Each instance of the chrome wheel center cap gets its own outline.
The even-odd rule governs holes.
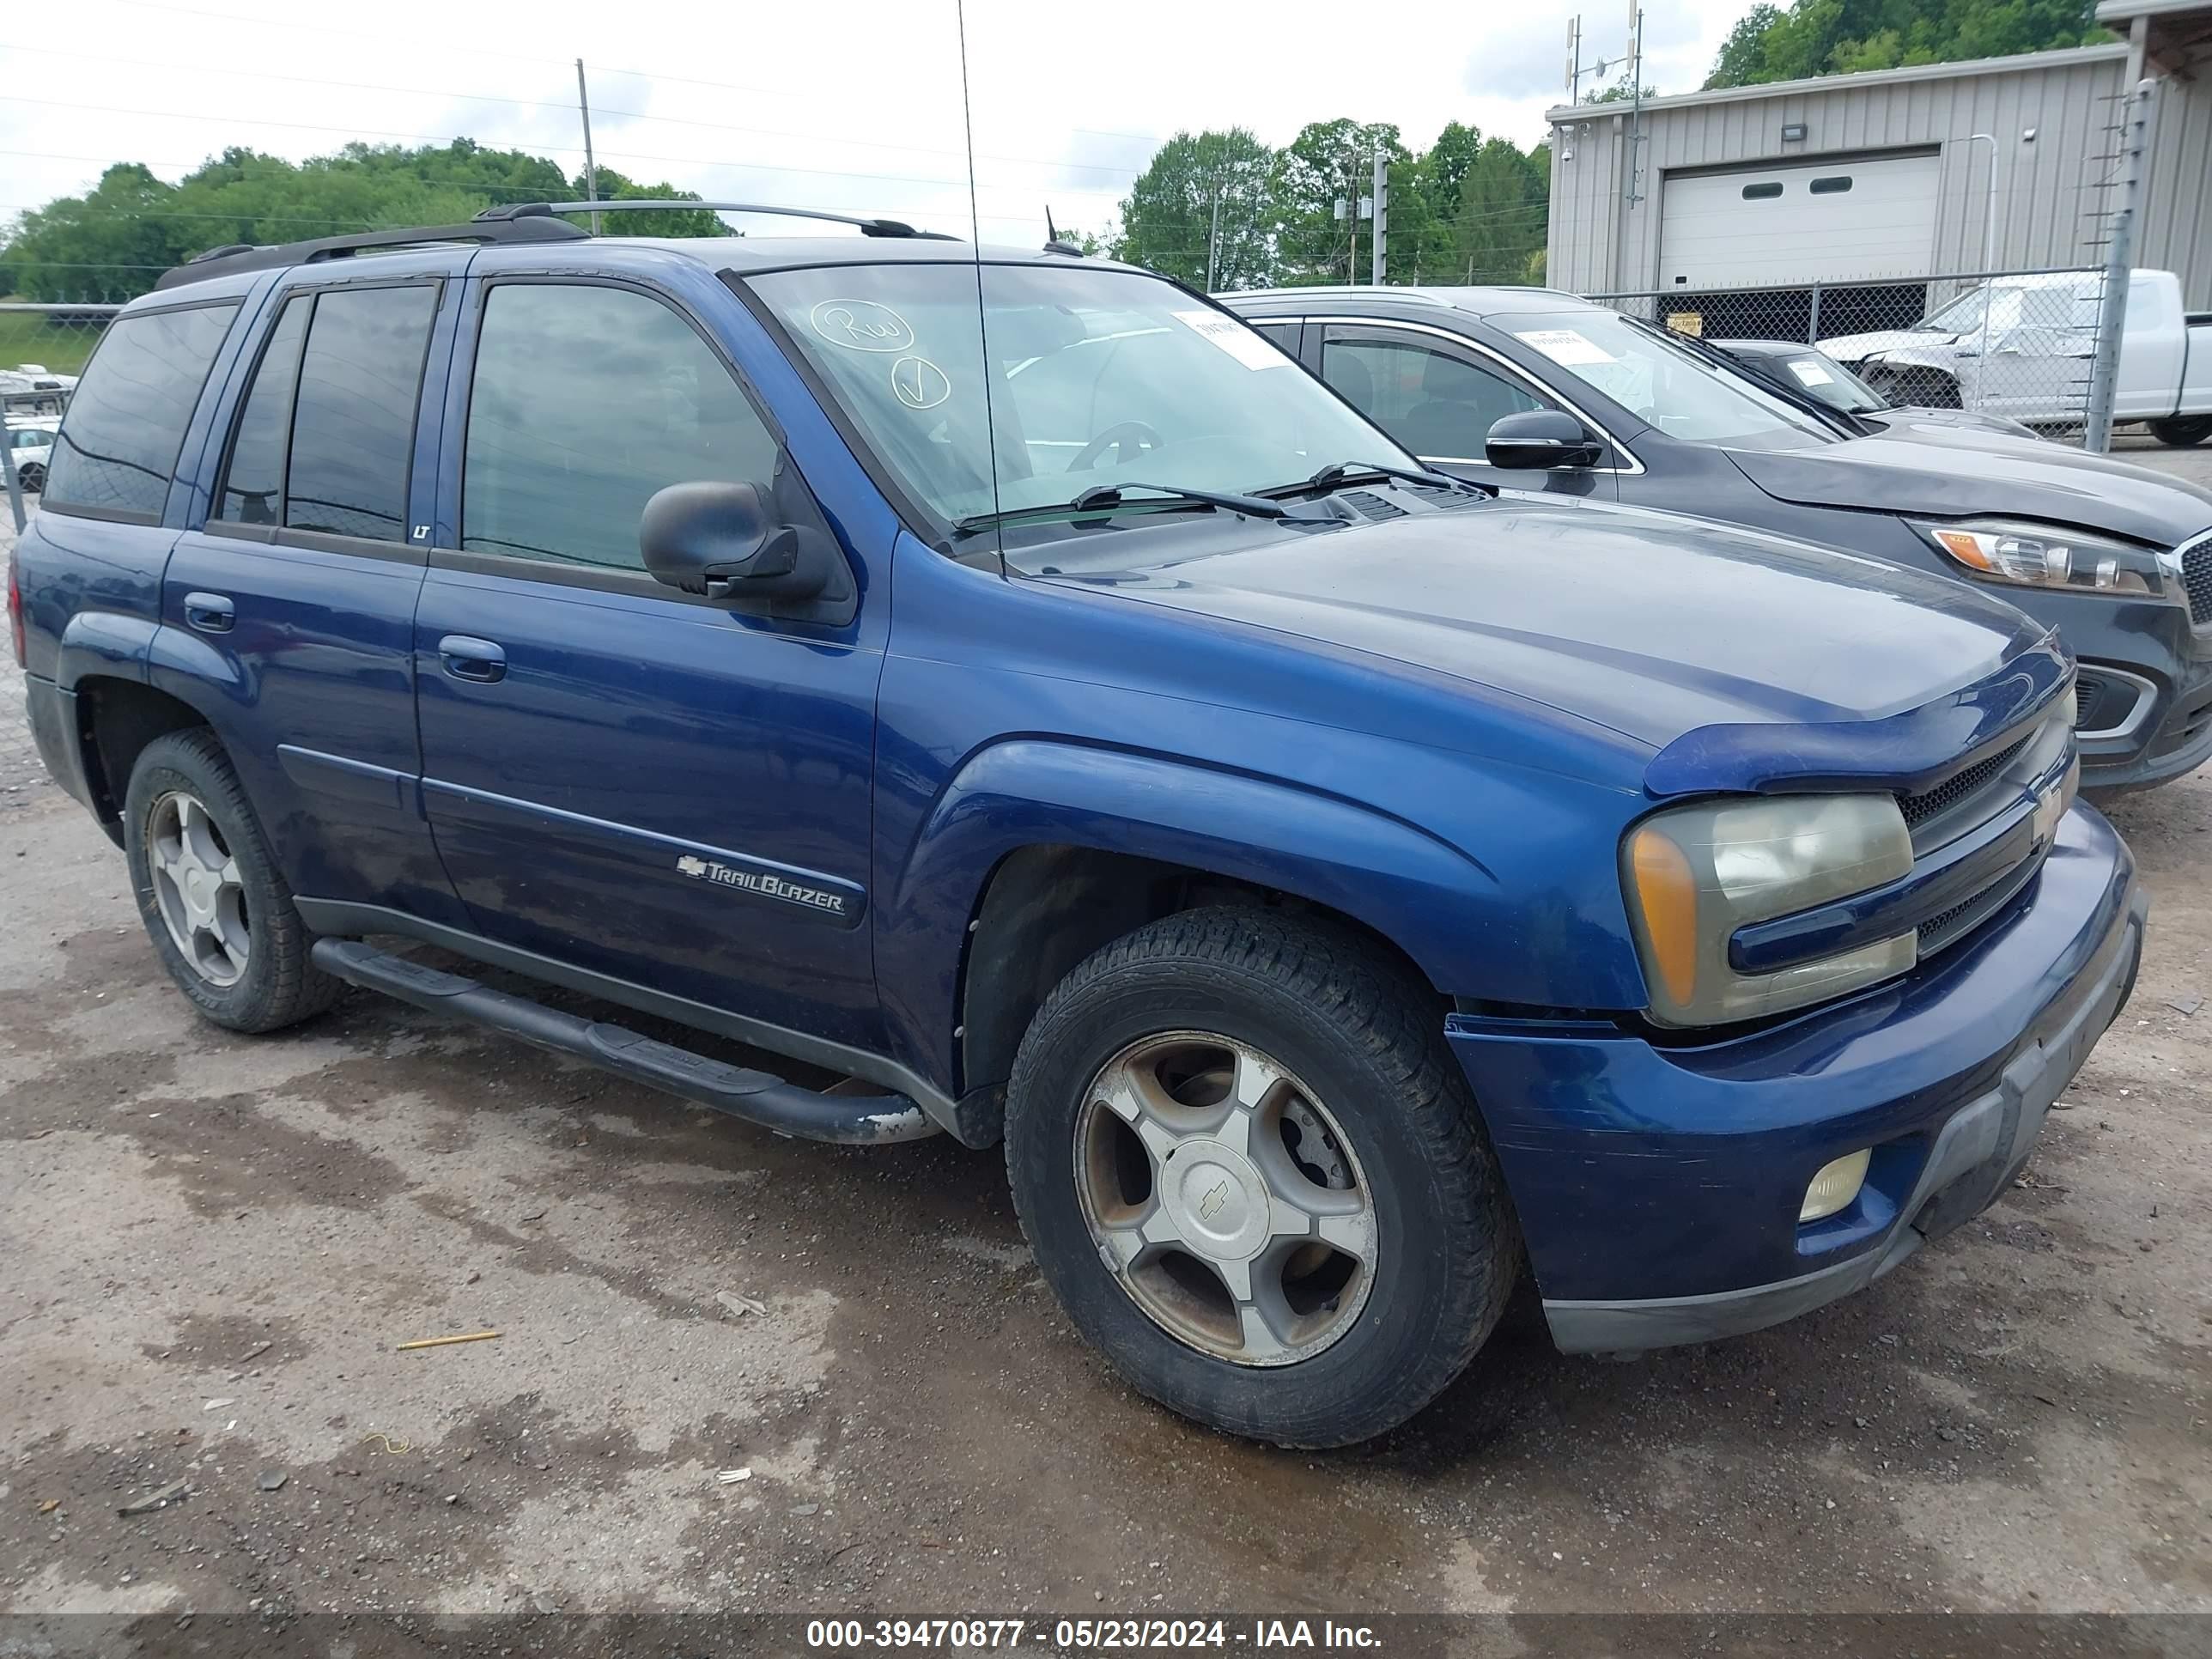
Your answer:
[[[1256,1255],[1270,1236],[1268,1188],[1249,1158],[1211,1138],[1194,1138],[1177,1145],[1166,1158],[1163,1170],[1162,1204],[1181,1237],[1195,1254],[1216,1261],[1242,1261]]]

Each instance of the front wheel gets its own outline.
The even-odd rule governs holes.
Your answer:
[[[1140,1391],[1212,1427],[1286,1445],[1344,1445],[1392,1429],[1425,1405],[1464,1368],[1498,1320],[1518,1274],[1520,1237],[1473,1098],[1443,1043],[1435,995],[1382,951],[1348,931],[1267,911],[1227,908],[1184,913],[1145,927],[1095,953],[1054,990],[1024,1039],[1008,1088],[1006,1150],[1014,1199],[1041,1267],[1070,1317]]]
[[[2191,447],[2200,444],[2212,435],[2212,414],[2149,422],[2148,426],[2152,435],[2162,445],[2171,447]]]
[[[24,465],[18,471],[18,487],[25,493],[38,494],[43,491],[45,468],[38,464],[33,463]]]

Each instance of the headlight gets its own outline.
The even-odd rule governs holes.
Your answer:
[[[2113,539],[2029,522],[1978,520],[1954,524],[1915,522],[1912,526],[1950,557],[1978,574],[2004,582],[2044,587],[2133,594],[2157,594],[2165,590],[2155,552]]]
[[[1781,797],[1700,803],[1658,812],[1633,828],[1622,845],[1623,884],[1651,997],[1651,1016],[1663,1024],[1693,1027],[1747,1019],[1817,1002],[1905,972],[1917,960],[1915,932],[1765,974],[1740,974],[1729,963],[1729,936],[1747,923],[1781,916],[1883,885],[1909,872],[1914,861],[1910,833],[1894,799],[1886,794]]]

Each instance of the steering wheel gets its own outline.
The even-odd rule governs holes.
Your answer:
[[[1127,464],[1139,447],[1156,449],[1164,447],[1164,440],[1157,429],[1142,421],[1130,420],[1115,424],[1091,439],[1069,462],[1067,471],[1092,470],[1108,448],[1113,449],[1116,464]]]

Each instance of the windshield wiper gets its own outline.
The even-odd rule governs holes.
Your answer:
[[[1159,512],[1187,509],[1225,510],[1266,520],[1284,520],[1292,516],[1276,501],[1261,496],[1131,481],[1117,484],[1101,484],[1087,489],[1065,502],[1013,508],[974,515],[956,521],[951,527],[954,536],[965,536],[1006,524],[1039,519],[1102,515],[1123,506]],[[1133,500],[1124,499],[1127,490],[1154,491],[1153,496]]]
[[[1324,466],[1304,480],[1264,488],[1253,493],[1276,501],[1308,494],[1326,494],[1349,484],[1392,479],[1423,486],[1449,488],[1487,497],[1495,493],[1485,486],[1432,469],[1407,469],[1385,464],[1360,461],[1338,461]]]

